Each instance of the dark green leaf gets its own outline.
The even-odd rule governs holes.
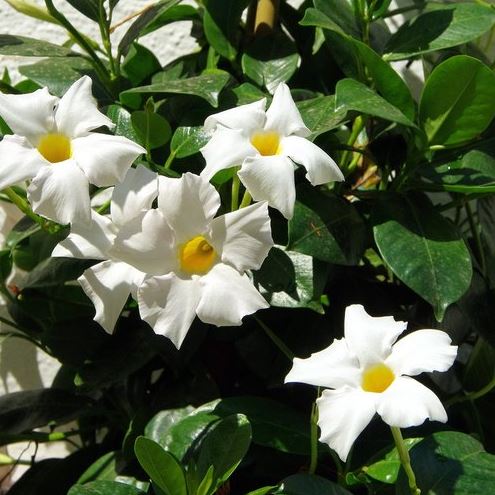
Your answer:
[[[78,484],[82,485],[89,482],[99,480],[114,481],[117,476],[116,467],[116,457],[115,452],[109,452],[92,463],[85,472],[81,474],[80,478],[78,480]]]
[[[320,476],[307,474],[298,474],[287,477],[283,480],[278,490],[273,493],[277,495],[351,495],[351,493],[339,485]]]
[[[436,318],[441,321],[447,307],[460,298],[469,287],[472,275],[471,257],[468,250],[453,224],[440,215],[426,198],[420,195],[389,198],[377,204],[372,218],[375,241],[382,257],[398,278],[433,306]]]
[[[314,7],[339,26],[347,34],[359,39],[361,38],[361,30],[356,16],[354,13],[351,3],[345,0],[313,0]]]
[[[187,495],[187,489],[185,475],[180,465],[173,455],[167,452],[157,443],[145,437],[137,437],[135,444],[135,453],[138,460],[141,465],[151,479],[165,495]]]
[[[135,142],[139,142],[139,138],[134,130],[131,120],[131,115],[126,109],[119,105],[110,105],[107,109],[107,115],[112,121],[115,125],[114,131],[115,135],[123,136]]]
[[[476,392],[491,383],[495,376],[495,348],[481,337],[479,337],[472,351],[464,369],[462,380],[464,390],[471,392]]]
[[[99,0],[67,0],[67,2],[73,6],[77,10],[90,19],[98,23],[100,19]]]
[[[344,107],[336,111],[335,104],[335,100],[334,96],[323,96],[297,102],[297,106],[306,125],[312,132],[312,138],[337,127],[344,121],[347,113]]]
[[[81,485],[74,485],[69,491],[67,495],[145,495],[145,492],[131,485],[113,481],[96,481]]]
[[[452,3],[422,14],[412,21],[405,24],[395,33],[389,41],[386,48],[388,60],[401,60],[417,55],[447,48],[463,44],[478,38],[495,25],[495,13],[493,9],[476,3]]]
[[[198,126],[196,127],[178,127],[174,133],[171,142],[171,149],[177,158],[183,158],[198,153],[201,148],[206,145],[212,135],[204,130],[203,126]]]
[[[454,145],[462,143],[474,138],[486,129],[495,115],[495,75],[492,70],[476,59],[462,55],[450,58],[435,68],[426,82],[421,98],[419,110],[420,120],[431,145]]]
[[[244,83],[230,90],[234,94],[236,99],[235,104],[237,106],[246,104],[254,102],[259,100],[267,96],[266,94],[257,87],[249,83]]]
[[[44,57],[65,57],[73,53],[70,49],[44,41],[16,35],[0,34],[0,54],[8,56]]]
[[[199,14],[197,9],[190,5],[173,5],[155,17],[153,21],[148,24],[145,28],[141,30],[141,36],[148,34],[170,23],[178,21],[189,20],[194,20],[199,18]]]
[[[158,114],[147,110],[145,111],[136,111],[131,114],[131,120],[134,130],[139,138],[139,142],[144,145],[147,149],[154,149],[164,145],[169,141],[172,133],[170,125],[166,119]]]
[[[133,86],[137,86],[143,82],[147,78],[161,70],[161,64],[151,50],[137,43],[132,43],[126,56],[121,68],[123,73],[131,82]]]

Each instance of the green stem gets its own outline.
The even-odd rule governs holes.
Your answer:
[[[263,322],[258,318],[255,315],[254,318],[259,325],[264,331],[265,333],[271,340],[280,351],[292,362],[295,357],[293,353],[277,335]]]
[[[21,211],[23,213],[43,228],[45,228],[45,220],[41,217],[34,213],[30,207],[27,201],[16,193],[11,187],[7,187],[2,192],[8,197],[10,201],[18,207]]]
[[[34,441],[38,443],[43,443],[61,441],[67,440],[69,438],[76,435],[79,435],[80,432],[75,430],[76,431],[62,432],[53,432],[49,433],[32,431],[27,433],[19,434],[0,434],[0,443],[5,444],[17,443],[27,441]]]
[[[351,133],[347,142],[348,147],[353,147],[356,140],[363,129],[365,125],[364,117],[360,116],[357,116],[353,124],[352,128]],[[343,153],[341,159],[341,170],[346,177],[350,172],[347,166],[347,162],[350,154],[350,150],[346,149]]]
[[[402,466],[407,476],[411,495],[421,495],[421,490],[417,487],[415,475],[411,465],[409,453],[404,443],[400,428],[391,426],[391,430]]]
[[[473,401],[478,399],[484,396],[490,392],[495,388],[495,376],[490,382],[479,390],[475,392],[465,394],[467,395],[454,397],[446,402],[444,406],[449,407],[455,404],[467,401]]]
[[[239,206],[239,200],[240,180],[236,171],[232,179],[231,200],[231,211],[235,211],[238,210]]]
[[[241,209],[246,207],[250,205],[252,200],[252,197],[248,191],[246,190],[244,193],[241,203],[239,208]]]
[[[32,464],[31,460],[16,459],[9,456],[5,454],[0,453],[0,466],[19,465],[28,465],[30,466]]]
[[[112,53],[112,48],[110,36],[109,32],[110,26],[110,22],[107,16],[104,8],[104,4],[103,0],[99,0],[99,10],[100,18],[99,22],[100,32],[102,43],[110,65],[111,79],[114,80],[118,77],[117,67],[114,59]]]
[[[471,207],[468,200],[465,204],[465,208],[471,231],[475,247],[478,260],[480,263],[481,270],[483,275],[487,274],[486,273],[486,262],[483,248],[482,244],[479,230],[476,225]]]
[[[163,167],[164,169],[168,169],[170,168],[172,163],[174,160],[176,155],[176,151],[171,151]]]
[[[310,422],[310,465],[308,470],[309,474],[315,474],[318,463],[318,409],[316,401],[319,397],[321,392],[320,386],[317,389],[317,396],[315,402],[313,402],[312,406]]]

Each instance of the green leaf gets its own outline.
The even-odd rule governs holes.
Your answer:
[[[422,95],[419,108],[420,121],[431,145],[456,145],[473,139],[486,129],[495,115],[495,75],[492,70],[476,59],[463,55],[458,55],[450,58],[435,68],[426,82]]]
[[[187,489],[185,475],[180,465],[173,455],[167,452],[157,443],[147,438],[141,436],[136,439],[135,446],[135,454],[142,467],[156,486],[163,491],[165,495],[187,495]]]
[[[96,481],[81,485],[74,485],[69,491],[67,495],[145,495],[144,491],[131,485],[113,481]]]
[[[287,477],[283,480],[278,490],[273,493],[276,495],[351,495],[351,493],[339,485],[320,476],[307,474],[298,474]]]
[[[89,482],[99,480],[114,481],[117,476],[116,467],[116,452],[109,452],[102,456],[87,468],[81,475],[78,480],[78,484],[82,485]]]
[[[378,203],[372,214],[373,229],[375,241],[384,260],[398,278],[433,306],[437,320],[441,321],[447,307],[461,297],[469,287],[472,275],[471,259],[468,249],[453,224],[438,213],[425,196],[411,196],[393,197]]]
[[[197,96],[205,100],[214,107],[218,107],[218,97],[220,92],[230,80],[230,75],[226,72],[218,70],[210,73],[205,73],[199,76],[183,79],[165,81],[158,83],[130,89],[121,93],[121,99],[127,95],[139,93],[157,93],[184,94]]]
[[[445,431],[436,433],[426,438],[411,449],[410,453],[412,466],[422,495],[462,495],[487,494],[492,492],[495,485],[495,456],[486,452],[480,442],[466,434],[454,431]],[[397,495],[409,495],[410,491],[404,473],[400,473],[397,485]]]
[[[71,5],[77,10],[90,19],[98,23],[100,19],[99,0],[66,0]]]
[[[204,4],[205,10],[203,20],[205,35],[210,45],[221,55],[231,61],[235,60],[237,53],[237,46],[240,40],[241,33],[239,28],[239,24],[243,10],[244,10],[249,2],[249,0],[233,0],[226,2],[223,0],[207,0]]]
[[[200,149],[207,144],[211,137],[211,133],[205,131],[203,126],[198,126],[196,127],[178,127],[175,131],[172,138],[170,146],[171,146],[171,151],[175,154],[177,158],[184,158],[198,153]]]
[[[123,136],[135,142],[139,142],[139,138],[134,129],[132,125],[131,118],[131,114],[126,109],[119,105],[114,104],[109,106],[106,111],[107,115],[112,121],[115,125],[114,134],[117,135]]]
[[[19,72],[39,85],[48,87],[51,94],[58,96],[62,96],[72,84],[84,75],[88,75],[94,79],[94,72],[90,63],[81,57],[68,57],[62,58],[50,58],[43,60],[31,65],[20,65]]]
[[[222,485],[231,475],[240,463],[245,455],[251,442],[251,426],[246,416],[239,414],[234,414],[221,420],[213,426],[201,443],[197,464],[197,469],[202,479],[207,473],[210,466],[213,466],[214,491]]]
[[[319,97],[306,100],[296,103],[297,107],[300,112],[305,124],[312,132],[311,138],[313,139],[320,134],[324,133],[337,127],[344,121],[347,113],[343,107],[336,111],[335,104],[335,96],[321,96]]]
[[[52,388],[15,392],[0,397],[0,442],[5,434],[15,435],[47,424],[52,421],[62,424],[76,418],[82,411],[90,405],[89,399],[82,396],[77,396],[65,390]]]
[[[274,486],[270,486],[262,487],[253,491],[251,491],[245,495],[268,495],[268,494],[273,492],[277,487],[275,484]]]
[[[284,32],[277,32],[272,35],[257,39],[249,46],[243,55],[241,61],[243,72],[259,86],[265,86],[272,94],[280,83],[288,81],[297,69],[300,58],[295,44]]]
[[[463,389],[468,392],[476,392],[486,386],[494,380],[495,376],[495,348],[480,336],[477,341],[471,353],[464,369],[462,379]]]
[[[421,14],[415,19],[402,25],[399,29],[390,39],[385,49],[387,53],[385,57],[389,60],[400,60],[409,58],[414,56],[463,44],[476,39],[492,28],[495,24],[495,13],[493,9],[476,3],[452,3]]]
[[[366,247],[367,237],[367,230],[363,220],[353,205],[344,199],[334,195],[321,193],[311,187],[299,187],[298,192],[298,199],[295,204],[294,215],[288,226],[289,238],[287,250],[299,252],[330,263],[346,265],[358,265]]]
[[[335,97],[337,111],[342,107],[348,111],[353,110],[368,115],[377,117],[411,127],[415,127],[415,124],[410,120],[398,109],[365,85],[353,79],[341,79],[336,86],[336,93]]]
[[[232,93],[235,95],[235,101],[234,105],[237,106],[246,104],[254,102],[266,97],[267,95],[257,87],[249,83],[244,83],[240,85],[231,89]]]
[[[347,34],[359,39],[361,38],[361,29],[358,23],[357,17],[353,10],[352,3],[345,0],[313,0],[314,7],[321,12],[328,18],[335,23]]]
[[[214,468],[211,464],[207,471],[200,483],[196,491],[196,495],[205,495],[209,494],[214,486],[213,484]]]
[[[141,30],[141,36],[148,34],[170,23],[178,21],[199,19],[199,14],[198,9],[190,5],[173,5],[157,15],[145,28]]]
[[[38,57],[65,57],[74,53],[68,48],[37,39],[22,36],[5,34],[0,34],[0,55],[13,56]]]
[[[151,111],[146,110],[144,111],[136,111],[131,114],[131,122],[134,130],[139,138],[139,142],[148,149],[154,149],[164,145],[169,141],[172,133],[170,125],[166,119],[160,115]]]
[[[123,73],[131,82],[133,86],[137,86],[143,82],[147,78],[161,70],[161,64],[151,50],[139,44],[134,42],[130,47],[127,55],[121,67]]]

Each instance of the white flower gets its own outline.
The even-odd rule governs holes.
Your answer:
[[[119,232],[110,254],[146,273],[147,277],[137,292],[140,314],[153,328],[155,332],[167,336],[179,349],[196,314],[203,322],[219,326],[230,326],[241,325],[243,316],[269,306],[244,272],[260,267],[273,244],[269,218],[266,203],[261,203],[214,218],[220,204],[220,197],[214,187],[201,177],[187,172],[179,179],[159,178],[158,208],[144,212],[125,225]]]
[[[451,367],[457,354],[457,346],[452,346],[450,337],[443,331],[428,329],[412,332],[396,342],[399,335],[406,329],[407,323],[396,321],[391,317],[370,317],[361,305],[353,305],[346,308],[344,338],[335,341],[327,348],[304,359],[295,358],[292,368],[284,382],[300,382],[335,389],[324,390],[317,402],[319,413],[318,424],[321,430],[320,440],[328,444],[344,462],[352,445],[377,412],[388,425],[402,428],[420,425],[427,419],[446,422],[447,418],[445,410],[437,396],[421,383],[410,377],[424,372],[445,371]]]
[[[243,184],[255,200],[260,201],[266,200],[270,206],[277,209],[288,219],[292,218],[295,199],[294,162],[305,167],[307,171],[306,176],[313,186],[345,179],[337,164],[320,148],[305,138],[310,135],[292,98],[288,86],[282,83],[276,88],[270,108],[265,111],[266,99],[234,108],[209,116],[204,125],[207,131],[215,130],[211,139],[201,150],[207,164],[201,174],[209,180],[220,170],[241,165],[238,175]]]
[[[109,186],[120,182],[136,157],[145,151],[142,147],[123,137],[89,132],[101,126],[113,127],[112,121],[98,111],[91,90],[91,79],[84,75],[70,87],[61,99],[51,95],[45,87],[30,94],[16,95],[0,94],[0,115],[15,134],[5,136],[0,143],[0,190],[23,180],[32,179],[28,189],[28,197],[34,212],[63,224],[75,221],[89,221],[91,216],[89,189],[90,183],[100,187]]]

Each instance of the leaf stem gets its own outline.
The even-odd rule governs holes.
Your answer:
[[[354,121],[352,128],[351,133],[347,142],[347,145],[352,148],[359,135],[365,126],[365,122],[363,116],[357,116]],[[341,169],[345,177],[350,173],[350,169],[348,168],[347,163],[350,153],[350,149],[345,149],[342,154],[341,161]]]
[[[315,474],[318,462],[318,415],[319,415],[316,401],[319,397],[321,393],[321,389],[319,386],[317,389],[317,395],[315,400],[312,405],[310,421],[310,464],[308,470],[309,474]]]
[[[246,190],[245,190],[239,209],[245,208],[251,204],[252,198],[251,194]]]
[[[3,192],[9,199],[12,203],[18,207],[21,212],[38,224],[44,229],[46,223],[44,219],[33,212],[31,208],[26,200],[16,193],[12,187],[8,187],[3,190]]]
[[[391,426],[391,430],[401,463],[407,476],[411,495],[421,495],[421,490],[417,487],[416,478],[414,472],[411,465],[409,453],[405,445],[404,440],[402,436],[400,428]]]
[[[280,351],[291,361],[295,358],[294,354],[276,334],[262,321],[254,315],[254,318],[259,325],[264,331],[265,333],[271,340]]]
[[[235,211],[239,209],[239,196],[240,184],[240,180],[237,174],[236,170],[232,179],[231,200],[231,211]]]

